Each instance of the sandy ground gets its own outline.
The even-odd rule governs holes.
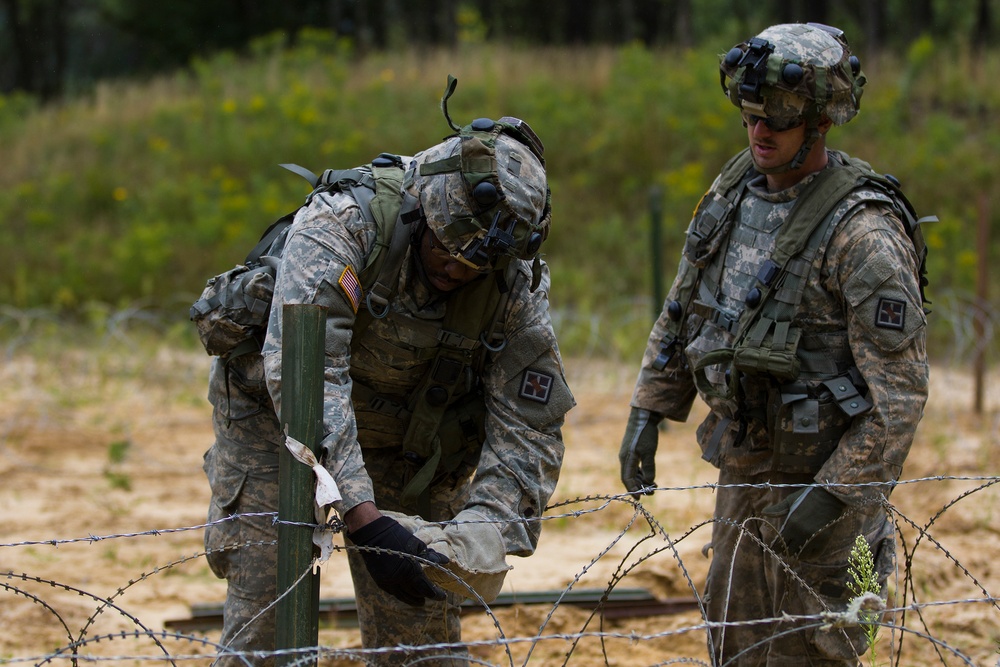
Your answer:
[[[186,630],[192,639],[179,638],[176,622],[191,619],[193,606],[222,602],[226,584],[213,577],[202,555],[202,525],[209,494],[200,466],[203,453],[211,442],[210,411],[203,396],[208,360],[203,354],[147,346],[138,352],[116,342],[108,348],[27,353],[16,348],[4,358],[0,380],[0,664],[38,663],[55,654],[56,664],[76,654],[91,661],[205,663],[218,629]],[[601,590],[618,577],[617,589],[643,589],[660,600],[687,599],[702,585],[708,562],[700,553],[709,537],[714,471],[697,457],[693,434],[697,421],[675,426],[661,437],[657,483],[667,488],[642,502],[658,524],[656,533],[624,498],[604,499],[619,493],[617,453],[635,369],[631,365],[569,359],[566,364],[579,404],[566,422],[566,462],[538,552],[529,559],[515,559],[503,594]],[[1000,449],[1000,376],[989,377],[988,411],[982,417],[971,413],[972,384],[966,375],[935,368],[930,405],[903,479],[934,479],[901,485],[892,496],[900,517],[903,552],[898,592],[905,595],[904,632],[879,640],[879,665],[998,665],[1000,641],[1000,571],[1000,507],[995,486]],[[604,619],[585,608],[546,603],[517,605],[466,615],[464,636],[483,665],[655,665],[674,660],[709,665],[698,611]],[[344,554],[335,553],[320,575],[322,598],[352,597]],[[360,645],[357,630],[329,620],[320,630],[322,646],[349,650]],[[346,658],[328,657],[323,665],[362,664]]]

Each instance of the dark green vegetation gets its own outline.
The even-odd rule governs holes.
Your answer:
[[[206,278],[239,262],[269,222],[300,204],[309,186],[276,165],[292,161],[316,170],[364,163],[382,151],[411,154],[450,133],[438,104],[448,73],[459,77],[458,89],[449,106],[453,119],[464,124],[479,116],[514,115],[526,119],[545,142],[554,201],[553,231],[544,248],[553,273],[553,304],[579,318],[621,318],[640,299],[646,317],[652,292],[649,210],[651,187],[662,188],[664,280],[669,285],[690,212],[725,159],[746,144],[738,116],[719,89],[716,58],[737,40],[689,50],[652,50],[641,46],[571,49],[477,46],[361,57],[323,31],[306,31],[290,51],[279,37],[257,41],[249,58],[222,55],[196,62],[190,71],[141,83],[102,83],[88,96],[41,109],[24,97],[0,97],[0,304],[81,314],[143,302],[183,321]],[[931,249],[931,300],[936,289],[974,289],[978,254],[975,225],[984,210],[993,218],[993,238],[1000,236],[1000,202],[994,193],[1000,149],[1000,57],[996,52],[977,57],[924,38],[903,55],[861,59],[870,83],[857,119],[831,133],[830,144],[899,177],[921,214],[934,213],[942,219],[924,230]],[[650,322],[647,318],[615,345],[640,346]],[[986,262],[1000,260],[995,241]],[[574,333],[565,331],[565,346],[574,346]]]
[[[841,27],[865,53],[902,49],[923,34],[935,35],[936,39],[982,47],[995,43],[1000,31],[1000,3],[996,0],[764,0],[562,0],[374,0],[282,0],[278,2],[248,2],[244,0],[171,0],[168,12],[162,0],[0,0],[0,92],[25,91],[50,101],[91,88],[95,83],[112,77],[156,74],[187,66],[192,58],[227,50],[242,52],[257,38],[281,31],[283,44],[294,47],[304,29],[322,29],[353,42],[360,53],[417,48],[454,48],[464,44],[489,42],[527,46],[616,46],[637,42],[649,47],[688,47],[714,42],[719,35],[732,34],[744,37],[774,23],[814,21]]]

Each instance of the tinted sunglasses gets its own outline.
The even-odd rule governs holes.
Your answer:
[[[773,132],[784,132],[799,126],[805,122],[803,117],[799,116],[781,117],[764,117],[743,112],[742,116],[745,126],[754,126],[759,122],[763,122],[767,128]]]

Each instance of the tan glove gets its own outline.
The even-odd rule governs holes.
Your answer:
[[[419,517],[392,512],[382,512],[391,516],[426,544],[428,548],[448,557],[450,562],[442,566],[425,566],[425,574],[433,582],[442,588],[471,599],[477,595],[488,603],[493,602],[501,590],[507,571],[512,569],[505,561],[505,546],[498,526],[478,511],[465,509],[450,521],[442,523],[427,522]]]

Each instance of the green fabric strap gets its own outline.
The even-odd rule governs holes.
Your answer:
[[[830,167],[817,173],[816,179],[806,192],[797,200],[776,241],[776,247],[772,259],[783,271],[788,260],[798,255],[805,247],[817,226],[824,221],[836,205],[858,185],[860,179],[857,171],[851,167]]]
[[[426,162],[421,164],[419,168],[420,175],[424,176],[431,175],[435,175],[460,171],[462,167],[462,157],[460,153],[434,162]]]
[[[422,466],[403,489],[401,499],[404,505],[418,507],[436,473],[443,455],[454,454],[451,450],[462,443],[441,443],[439,429],[443,416],[461,387],[463,390],[475,363],[476,354],[482,354],[482,346],[478,344],[480,334],[491,325],[502,296],[492,274],[461,288],[448,302],[440,338],[441,342],[437,356],[410,401],[411,416],[403,441],[404,451],[414,453],[424,460]],[[455,456],[446,456],[452,462]]]
[[[700,359],[693,369],[696,385],[706,395],[728,400],[735,397],[738,379],[737,367],[748,372],[771,373],[784,378],[793,378],[798,374],[799,364],[794,355],[802,332],[789,326],[803,294],[807,273],[795,260],[811,241],[816,245],[828,235],[815,233],[824,220],[830,226],[829,213],[860,181],[858,168],[852,164],[846,168],[832,167],[819,172],[814,183],[796,203],[778,235],[772,260],[780,269],[779,275],[768,285],[761,285],[762,297],[757,307],[744,309],[733,349],[721,349],[710,352]],[[717,389],[708,381],[705,368],[718,363],[729,369],[727,387],[723,390]],[[734,172],[723,176],[720,181],[730,182],[743,163],[733,160]]]

